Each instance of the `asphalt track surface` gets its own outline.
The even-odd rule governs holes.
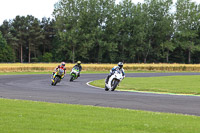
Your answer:
[[[0,98],[17,99],[21,99],[28,100],[49,102],[58,103],[77,104],[98,106],[120,108],[124,108],[138,110],[142,110],[158,112],[164,112],[185,114],[194,115],[200,116],[200,96],[171,95],[167,94],[142,93],[136,92],[115,91],[113,92],[91,87],[85,84],[89,81],[106,78],[107,74],[82,74],[81,77],[73,82],[69,82],[69,75],[66,76],[58,85],[54,86],[50,85],[50,75],[46,74],[47,75],[0,75]],[[126,77],[145,77],[162,76],[185,75],[200,75],[200,73],[134,73],[130,74],[126,74]]]

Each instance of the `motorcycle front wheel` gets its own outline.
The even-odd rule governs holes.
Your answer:
[[[56,85],[59,81],[60,80],[59,77],[56,76],[53,84],[55,87]]]
[[[119,80],[113,79],[113,81],[111,83],[111,91],[114,91],[119,83]]]
[[[70,81],[71,82],[74,80],[74,76],[72,75],[71,74]]]

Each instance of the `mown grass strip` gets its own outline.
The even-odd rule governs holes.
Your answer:
[[[143,111],[137,111],[125,109],[108,108],[88,106],[74,105],[60,104],[39,102],[16,100],[0,99],[0,132],[27,133],[40,133],[38,132],[47,133],[56,133],[73,132],[86,133],[91,132],[100,133],[111,132],[118,133],[116,132],[137,133],[199,133],[200,129],[200,117],[196,116],[192,116],[176,114],[162,113],[151,112]]]
[[[117,90],[126,90],[152,92],[168,93],[179,94],[185,94],[196,95],[200,95],[200,75],[193,75],[191,76],[173,76],[155,77],[142,77],[132,78],[128,77],[123,80],[117,88]],[[105,83],[105,79],[100,79],[102,80],[97,80],[90,83],[92,85],[104,88]]]

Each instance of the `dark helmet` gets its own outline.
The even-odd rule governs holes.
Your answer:
[[[77,65],[81,65],[81,61],[77,61]]]
[[[121,62],[119,62],[118,65],[120,68],[120,70],[123,66],[123,63]]]
[[[61,66],[64,67],[65,66],[65,62],[61,62]]]

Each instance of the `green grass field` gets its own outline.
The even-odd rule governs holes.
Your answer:
[[[200,75],[195,75],[191,76],[174,76],[156,77],[144,77],[130,78],[128,77],[123,80],[117,88],[117,90],[126,90],[139,91],[156,92],[181,94],[185,94],[200,95]],[[105,79],[101,79],[103,80],[97,80],[90,83],[92,85],[104,88]]]
[[[71,132],[72,133],[86,133],[90,132],[99,133],[111,132],[115,133],[119,132],[132,133],[200,133],[200,117],[187,115],[164,113],[142,111],[138,111],[126,109],[109,108],[89,106],[77,105],[59,104],[51,103],[17,100],[1,99],[0,97],[0,133],[61,133]],[[125,78],[120,84],[117,89],[124,90],[130,90],[173,93],[184,94],[189,94],[200,95],[200,76],[170,76],[168,77],[159,77],[137,78]],[[5,75],[27,74],[51,74],[51,72],[9,72]],[[95,81],[90,84],[102,87],[104,87],[104,79]],[[105,71],[101,72],[82,72],[85,73],[106,73]],[[0,73],[1,76],[6,74],[4,73]]]
[[[108,108],[88,106],[76,105],[60,104],[40,102],[17,100],[0,99],[0,132],[3,133],[67,133],[65,132],[72,133],[102,133],[109,132],[118,133],[116,132],[125,133],[189,133],[199,133],[200,129],[200,117],[196,116],[192,116],[176,114],[162,113],[151,112],[143,111],[137,111],[125,109]]]

